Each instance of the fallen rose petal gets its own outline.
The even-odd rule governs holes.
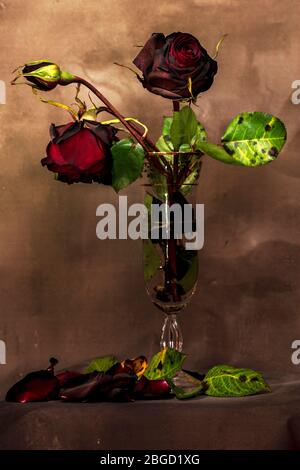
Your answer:
[[[63,400],[68,401],[88,401],[93,395],[100,381],[109,381],[112,379],[109,377],[105,378],[104,374],[95,372],[90,374],[84,374],[80,377],[75,377],[66,383],[65,387],[61,388],[59,393],[59,397]]]
[[[60,384],[60,387],[64,387],[72,381],[72,380],[77,379],[80,377],[82,377],[86,374],[82,374],[78,372],[65,370],[59,373],[56,376]]]
[[[165,398],[169,396],[171,390],[169,384],[164,380],[150,380],[143,376],[136,384],[134,390],[134,397],[137,399],[146,399]]]
[[[58,396],[60,385],[59,381],[54,375],[54,367],[58,361],[52,357],[50,360],[50,364],[47,370],[43,370],[32,372],[19,381],[10,388],[6,395],[6,401],[23,403],[41,401],[53,400],[58,398]]]

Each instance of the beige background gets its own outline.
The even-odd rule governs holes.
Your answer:
[[[207,128],[211,139],[217,142],[227,122],[238,112],[254,110],[270,112],[285,120],[288,131],[288,143],[279,159],[268,167],[254,169],[232,168],[206,158],[198,193],[198,202],[205,202],[205,249],[201,252],[199,288],[191,304],[182,316],[186,352],[191,366],[201,369],[220,362],[243,365],[286,376],[300,373],[300,368],[291,364],[291,342],[300,337],[299,290],[300,258],[299,232],[300,226],[299,198],[300,194],[299,125],[300,106],[291,105],[291,82],[300,78],[299,29],[300,2],[291,0],[220,0],[192,1],[66,0],[38,1],[7,0],[0,3],[0,78],[7,83],[7,104],[0,106],[0,336],[7,343],[7,365],[0,365],[0,396],[24,373],[47,365],[49,355],[58,356],[61,367],[82,362],[91,357],[113,352],[121,357],[152,353],[157,349],[162,316],[150,303],[144,290],[141,262],[141,243],[131,241],[98,241],[95,236],[96,208],[101,202],[119,203],[113,190],[97,185],[66,185],[56,182],[39,163],[48,141],[48,127],[51,122],[62,123],[67,121],[67,115],[38,102],[27,87],[8,87],[12,69],[30,59],[51,58],[64,68],[89,79],[100,88],[125,115],[133,115],[148,123],[154,136],[158,136],[160,117],[170,112],[170,103],[143,90],[130,73],[112,65],[113,61],[130,64],[137,50],[133,45],[144,42],[152,32],[188,31],[195,35],[211,53],[221,34],[230,33],[219,56],[219,72],[212,88],[198,102],[197,114]],[[142,200],[142,189],[135,183],[127,192],[130,202]],[[56,90],[50,95],[66,102],[72,99],[73,89]]]

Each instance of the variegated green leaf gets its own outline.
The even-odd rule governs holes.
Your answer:
[[[197,126],[196,132],[192,139],[191,144],[191,145],[193,149],[197,149],[197,144],[201,142],[205,142],[207,140],[207,136],[206,131],[203,125],[198,121]]]
[[[209,370],[203,382],[205,393],[210,396],[225,397],[231,396],[236,397],[256,394],[262,392],[271,392],[270,388],[263,378],[262,374],[253,370],[245,368],[237,368],[227,365],[218,365]]]
[[[246,166],[257,166],[266,164],[272,161],[277,157],[283,146],[286,140],[286,130],[284,124],[276,117],[265,113],[257,112],[247,112],[239,115],[234,118],[227,128],[222,138],[222,144],[227,153],[236,161],[240,164]]]
[[[146,370],[144,375],[150,380],[157,380],[170,378],[174,377],[176,373],[180,370],[184,361],[186,357],[184,354],[174,349],[164,348],[152,357],[148,367]]]
[[[229,154],[222,146],[207,142],[199,142],[197,145],[197,149],[200,150],[207,155],[217,160],[227,164],[234,164],[238,165],[241,163],[239,163],[234,159],[233,155]]]

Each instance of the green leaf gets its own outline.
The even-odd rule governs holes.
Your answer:
[[[193,377],[189,374],[180,370],[172,379],[166,379],[172,391],[178,399],[182,400],[183,399],[188,399],[203,394],[203,386],[201,381]]]
[[[198,142],[197,145],[197,149],[200,150],[207,155],[215,159],[224,162],[222,163],[233,164],[238,164],[232,155],[231,155],[221,146],[214,144],[206,142]]]
[[[184,181],[182,185],[180,190],[183,195],[187,195],[193,187],[197,182],[199,176],[201,164],[200,159],[201,154],[195,155],[190,156],[190,167],[193,166],[193,169],[186,179]],[[207,135],[205,130],[202,124],[198,121],[196,133],[193,138],[190,144],[181,144],[179,151],[186,152],[191,152],[199,150],[198,145],[206,141]],[[180,163],[184,163],[184,154],[180,158]]]
[[[144,239],[143,242],[144,270],[144,278],[146,282],[147,282],[152,279],[152,277],[156,274],[158,269],[159,269],[161,262],[159,254],[150,239]]]
[[[227,365],[218,365],[209,370],[205,377],[203,382],[205,393],[210,396],[223,397],[231,396],[236,397],[256,394],[262,392],[272,391],[260,373],[246,368],[237,368]]]
[[[180,190],[184,195],[188,194],[198,179],[200,166],[199,155],[186,155],[197,150],[197,144],[206,140],[206,132],[203,126],[197,119],[193,111],[187,106],[179,112],[175,112],[172,117],[165,117],[163,121],[162,134],[156,143],[156,145],[161,152],[170,152],[174,151],[174,146],[171,139],[171,130],[183,134],[180,138],[180,144],[176,151],[181,152],[178,159],[178,165],[181,170],[184,166],[189,158],[189,165],[193,165],[193,169],[181,186]],[[150,179],[155,188],[156,193],[159,198],[163,199],[167,189],[166,177],[160,174],[155,170],[151,170]],[[164,157],[173,169],[174,157],[171,155],[165,155]]]
[[[204,142],[207,140],[207,136],[206,131],[203,125],[198,121],[197,126],[196,134],[194,136],[191,142],[192,147],[196,149],[197,149],[197,144],[203,142]]]
[[[250,112],[240,114],[233,119],[227,128],[222,138],[223,145],[227,153],[231,154],[233,159],[241,165],[253,167],[266,164],[274,160],[278,155],[286,140],[286,130],[284,124],[276,117],[265,113],[257,112]]]
[[[173,117],[171,116],[166,116],[168,117],[164,117],[163,120],[162,135],[165,136],[169,137],[169,139],[166,139],[170,141],[170,131],[173,120]],[[172,145],[171,141],[170,144]]]
[[[179,152],[184,153],[188,153],[193,151],[193,150],[190,144],[181,144],[179,148]],[[186,159],[186,156],[182,156],[185,157]]]
[[[190,192],[197,183],[200,171],[201,163],[198,156],[196,157],[195,156],[191,158],[191,164],[192,164],[197,157],[198,162],[193,166],[193,169],[186,179],[184,181],[180,188],[180,192],[185,196]]]
[[[153,356],[146,371],[144,375],[150,380],[156,380],[173,378],[177,372],[181,369],[183,363],[186,357],[184,354],[174,349],[165,348]]]
[[[144,163],[144,151],[140,144],[136,144],[131,140],[127,139],[123,139],[112,146],[111,150],[113,159],[112,180],[112,185],[117,192],[126,187],[140,177]]]
[[[172,142],[171,143],[170,130],[173,119],[172,117],[164,117],[163,122],[162,131],[162,135],[161,135],[156,143],[157,148],[158,147],[159,151],[166,152],[170,152],[174,151],[174,148]]]
[[[167,143],[166,139],[165,141],[165,136],[161,135],[157,141],[156,144],[156,146],[160,152],[172,152],[173,150],[171,143]]]
[[[195,286],[197,282],[198,276],[198,255],[197,251],[188,250],[184,250],[184,252],[178,254],[176,259],[178,264],[179,268],[185,264],[185,269],[183,277],[178,278],[178,282],[183,289],[186,294],[190,292]]]
[[[195,114],[189,106],[184,106],[179,112],[175,111],[173,114],[173,120],[170,129],[170,135],[173,146],[175,151],[178,151],[182,144],[191,144],[193,138],[197,132],[198,122]]]
[[[84,373],[91,373],[95,371],[100,372],[107,372],[112,366],[118,362],[117,358],[113,356],[104,356],[99,358],[92,360],[88,366],[84,371]]]

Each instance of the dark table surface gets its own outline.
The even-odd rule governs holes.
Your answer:
[[[132,403],[71,403],[53,402],[24,404],[0,403],[0,449],[47,449],[90,450],[141,449],[145,450],[158,449],[300,449],[300,381],[291,380],[287,382],[269,381],[273,391],[269,394],[238,398],[219,398],[205,397],[184,401],[174,399],[151,401],[139,401]]]

